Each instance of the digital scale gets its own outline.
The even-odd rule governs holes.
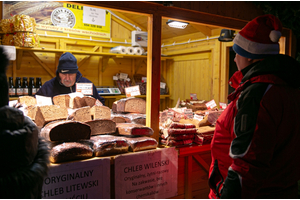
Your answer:
[[[103,87],[101,88],[97,88],[98,94],[101,95],[120,95],[121,93],[119,89],[119,88],[112,87],[112,88],[107,87]]]

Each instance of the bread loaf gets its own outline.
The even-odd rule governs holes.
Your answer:
[[[91,134],[92,136],[96,135],[107,134],[115,134],[116,130],[116,123],[113,121],[109,119],[98,119],[94,120],[84,122],[87,124],[91,127]]]
[[[75,121],[67,120],[57,120],[59,121],[54,121],[49,123],[42,128],[40,134],[44,138],[49,141],[75,141],[83,139],[90,139],[91,133],[91,129],[89,125],[88,124]]]
[[[92,106],[90,111],[91,113],[92,119],[111,119],[111,111],[109,107],[103,106],[99,106],[96,105]]]
[[[69,108],[70,106],[69,107],[71,97],[67,94],[64,94],[60,95],[54,96],[52,100],[53,100],[53,104],[56,105],[61,106],[59,107],[64,107]]]
[[[91,118],[91,114],[90,109],[92,109],[88,106],[86,106],[84,107],[79,108],[72,110],[74,111],[70,114],[69,115],[67,119],[70,120],[71,120],[82,122],[89,121],[93,118]]]
[[[150,128],[139,124],[129,123],[117,123],[117,131],[119,135],[127,135],[144,136],[149,136],[153,135],[154,130]]]
[[[158,142],[153,138],[147,137],[143,136],[145,137],[139,137],[127,138],[126,136],[126,139],[130,146],[129,149],[129,151],[135,152],[144,150],[155,149],[157,148]]]
[[[38,106],[36,105],[33,106],[33,105],[29,106],[24,110],[26,111],[26,115],[33,121],[35,121],[35,118]]]
[[[36,98],[31,96],[22,96],[18,97],[18,103],[19,103],[26,107],[31,106],[35,106],[37,103]]]
[[[100,156],[117,155],[115,154],[127,153],[129,149],[129,145],[124,137],[120,137],[107,135],[100,135],[96,136],[92,136],[91,139],[91,140],[93,143],[94,156],[98,157]]]
[[[65,142],[60,144],[59,144],[51,148],[50,152],[50,156],[49,158],[50,162],[55,163],[59,163],[68,161],[85,159],[93,157],[93,150],[90,145],[91,144],[82,142],[81,143],[77,142]]]
[[[145,114],[146,112],[146,102],[145,100],[140,98],[130,97],[131,98],[127,98],[121,99],[119,100],[114,102],[112,106],[112,111],[116,113],[122,113],[126,112],[135,113],[140,113]]]
[[[37,126],[43,127],[46,123],[57,120],[62,120],[67,118],[68,117],[68,113],[67,108],[58,106],[59,105],[47,105],[43,106],[38,106],[37,109],[35,117],[35,122]]]
[[[114,122],[119,123],[131,123],[131,120],[127,117],[117,116],[113,116],[112,119]]]
[[[78,97],[70,98],[70,102],[69,104],[70,108],[79,108],[87,106],[92,107],[95,105],[96,101],[97,100],[93,97],[88,96],[80,97],[76,96]]]

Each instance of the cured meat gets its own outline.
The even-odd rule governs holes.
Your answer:
[[[119,123],[115,126],[117,127],[117,131],[119,135],[127,135],[144,136],[149,136],[153,135],[154,130],[150,128],[139,124],[127,123]]]
[[[146,137],[136,137],[130,138],[126,137],[126,139],[130,146],[129,149],[129,151],[135,152],[144,150],[155,149],[157,148],[158,143],[154,138]]]
[[[185,145],[189,145],[193,144],[193,139],[178,140],[166,139],[168,140],[164,139],[161,139],[161,143],[168,146],[178,146]]]
[[[96,136],[93,136],[92,135],[91,140],[93,143],[94,156],[98,157],[103,156],[114,155],[123,153],[127,153],[129,149],[129,145],[124,137],[120,137],[107,135],[100,135]]]
[[[115,113],[122,113],[126,112],[135,113],[140,113],[145,114],[146,112],[146,102],[144,99],[132,97],[127,98],[121,99],[119,100],[114,102],[112,106],[112,111]]]
[[[182,129],[196,128],[197,127],[193,124],[186,124],[174,122],[172,122],[169,127],[169,128]]]
[[[83,142],[65,142],[60,144],[59,144],[51,148],[50,152],[50,156],[49,158],[50,162],[55,163],[59,163],[69,161],[85,159],[93,157],[93,150],[90,145],[92,145],[91,144]]]
[[[91,134],[92,136],[96,135],[107,134],[115,134],[116,130],[116,123],[113,121],[109,119],[95,119],[97,120],[86,121],[85,123],[89,125],[91,129]]]
[[[177,129],[169,128],[168,130],[168,134],[172,135],[177,134],[194,134],[198,131],[197,130],[196,128],[180,129]]]
[[[190,134],[176,135],[171,135],[167,137],[163,136],[165,135],[163,133],[161,136],[162,139],[167,139],[169,138],[171,140],[183,140],[190,139],[194,139],[195,135],[196,134]]]
[[[54,121],[49,123],[42,128],[40,134],[43,137],[47,140],[52,141],[75,141],[83,139],[90,139],[91,133],[91,129],[89,125],[88,124],[75,121],[67,120],[60,120],[58,121]]]

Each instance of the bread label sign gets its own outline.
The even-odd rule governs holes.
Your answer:
[[[115,199],[163,199],[177,196],[178,165],[178,153],[173,146],[169,148],[159,149],[137,152],[133,154],[129,154],[117,155],[115,158]]]
[[[110,158],[94,158],[92,159],[73,162],[69,162],[58,164],[51,164],[50,169],[48,175],[44,180],[42,192],[42,198],[45,199],[71,199],[75,198],[86,199],[110,199]]]
[[[131,97],[139,95],[141,95],[139,85],[134,86],[125,88],[126,97]]]
[[[76,83],[76,92],[79,92],[84,94],[85,95],[93,95],[93,84],[91,83]]]

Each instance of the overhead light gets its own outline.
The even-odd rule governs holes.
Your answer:
[[[186,28],[186,26],[190,23],[184,22],[182,22],[173,20],[169,20],[165,23],[171,27],[176,28],[182,29]]]
[[[233,41],[235,31],[233,30],[226,29],[222,29],[220,35],[221,36],[217,39],[221,42],[229,42]]]

